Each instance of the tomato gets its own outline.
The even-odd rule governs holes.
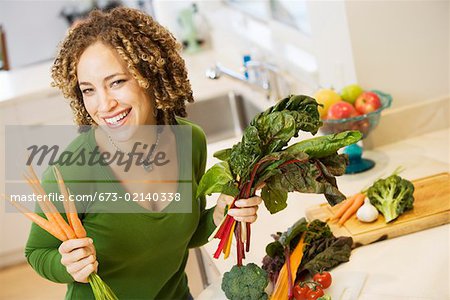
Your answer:
[[[314,290],[310,290],[307,294],[307,300],[315,300],[319,298],[324,295],[323,289],[318,286],[316,286]]]
[[[307,300],[307,295],[310,290],[310,288],[306,284],[302,286],[298,285],[295,285],[293,295],[294,293],[294,298],[297,300]]]
[[[313,276],[313,280],[321,285],[322,288],[324,289],[328,288],[331,284],[332,282],[332,278],[330,273],[328,272],[320,272],[322,273],[318,273]]]

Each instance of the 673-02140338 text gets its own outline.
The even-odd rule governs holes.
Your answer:
[[[170,202],[175,201],[177,202],[181,200],[181,193],[166,193],[162,192],[154,193],[124,193],[124,194],[104,192],[96,192],[93,194],[87,194],[69,195],[69,201],[82,202],[87,202],[98,201],[107,202],[109,201],[114,202],[119,200],[123,200],[131,202],[144,202],[153,201]],[[20,202],[51,201],[64,201],[63,195],[58,193],[50,193],[46,195],[37,194],[33,194],[23,195],[14,194],[10,196],[11,201]]]

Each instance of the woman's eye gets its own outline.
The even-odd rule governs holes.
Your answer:
[[[126,81],[125,79],[121,79],[117,80],[111,83],[111,87],[115,87],[120,85]]]
[[[91,88],[85,88],[87,89],[82,89],[82,91],[81,91],[83,95],[89,95],[93,93],[93,89]]]

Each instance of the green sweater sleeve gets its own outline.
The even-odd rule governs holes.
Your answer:
[[[61,263],[61,255],[58,251],[58,248],[62,242],[37,225],[33,223],[30,232],[25,249],[25,255],[29,264],[41,276],[51,281],[59,283],[69,283],[74,282],[74,280]],[[47,193],[54,192],[59,192],[55,184],[49,184],[46,182],[55,180],[52,173],[47,169],[43,176],[42,185],[44,189]],[[36,210],[38,214],[45,218],[45,217],[41,210],[37,208]],[[65,218],[65,213],[61,215]],[[54,204],[59,207],[58,203]]]
[[[206,199],[204,196],[197,200],[200,202],[200,218],[199,223],[197,229],[192,237],[190,242],[188,246],[191,248],[200,247],[208,242],[208,238],[213,231],[216,227],[213,218],[213,214],[215,206],[205,210],[206,204]],[[197,186],[205,172],[206,167],[207,155],[207,151],[206,138],[204,133],[202,129],[197,126],[193,126],[193,130],[192,134],[193,138],[193,148],[198,154],[196,158],[197,160],[197,166],[195,177],[196,182]]]

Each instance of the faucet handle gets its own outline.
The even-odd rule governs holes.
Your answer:
[[[215,66],[208,68],[205,72],[206,77],[210,79],[216,79],[220,78],[221,72],[219,67],[217,63]]]

